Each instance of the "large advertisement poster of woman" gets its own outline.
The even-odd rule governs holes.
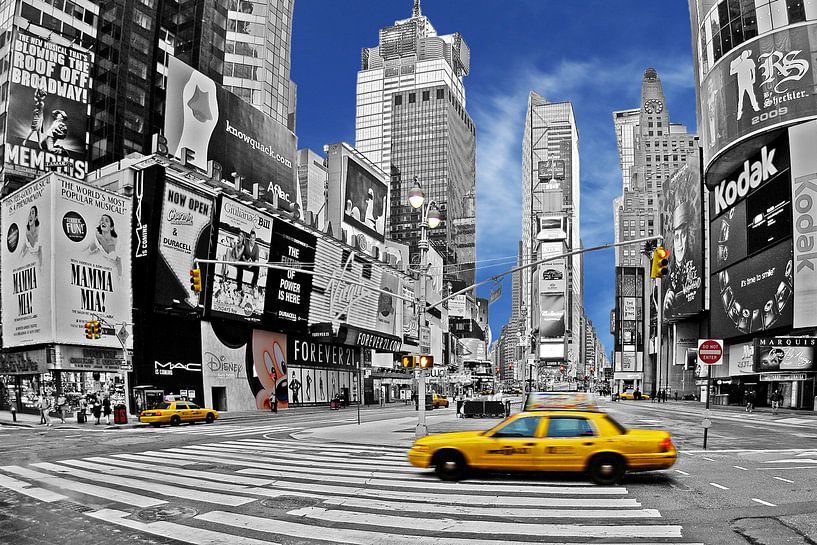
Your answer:
[[[385,225],[388,187],[351,158],[347,158],[345,192],[344,221],[370,235],[380,242],[385,240]]]

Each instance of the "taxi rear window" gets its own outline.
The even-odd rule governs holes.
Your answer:
[[[155,409],[170,409],[171,407],[171,403],[165,402],[158,402],[160,403],[156,403],[150,408]]]

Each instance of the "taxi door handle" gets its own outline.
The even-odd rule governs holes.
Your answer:
[[[585,446],[590,446],[594,445],[594,442],[586,442],[582,444]]]
[[[529,443],[525,443],[525,446],[536,446],[536,443],[531,442]]]

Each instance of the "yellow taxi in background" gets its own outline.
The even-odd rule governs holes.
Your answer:
[[[522,412],[510,416],[490,430],[447,433],[432,435],[417,439],[407,455],[411,464],[423,468],[434,467],[437,474],[442,480],[460,480],[471,469],[498,471],[577,472],[588,473],[595,483],[605,485],[618,483],[627,471],[643,471],[669,468],[676,462],[677,452],[668,431],[626,429],[606,413],[599,410],[590,393],[534,392],[529,394]]]
[[[624,400],[635,400],[639,399],[643,400],[647,400],[651,399],[649,394],[646,394],[642,392],[639,392],[637,397],[633,389],[629,389],[619,394],[619,399]]]
[[[211,423],[219,417],[219,413],[212,409],[203,408],[191,402],[185,401],[172,401],[160,403],[150,409],[144,410],[140,413],[139,420],[144,423],[150,423],[153,427],[158,427],[162,424],[169,424],[173,427],[185,422],[191,423],[201,421]]]
[[[443,395],[439,394],[435,392],[432,398],[432,404],[433,408],[437,408],[442,407],[449,408],[449,400]]]

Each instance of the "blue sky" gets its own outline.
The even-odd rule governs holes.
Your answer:
[[[688,7],[685,0],[423,0],[422,9],[440,34],[461,32],[471,49],[471,74],[465,78],[467,108],[477,127],[477,260],[489,260],[514,255],[521,232],[521,144],[528,93],[533,89],[550,101],[572,101],[580,134],[581,186],[581,232],[585,247],[613,242],[612,199],[621,193],[621,179],[611,112],[638,106],[643,69],[654,66],[663,82],[670,119],[695,130],[695,101]],[[360,64],[360,49],[377,45],[379,29],[411,15],[412,0],[296,0],[292,44],[292,78],[298,86],[297,131],[300,148],[308,147],[320,152],[324,144],[346,141],[354,145],[355,83]],[[585,306],[606,347],[610,352],[609,315],[614,296],[614,257],[611,249],[587,255],[585,263]],[[510,316],[510,277],[503,284],[503,297],[490,306],[490,322],[495,339]],[[477,270],[478,279],[487,278],[508,268],[504,266]],[[478,293],[487,297],[489,286]]]

